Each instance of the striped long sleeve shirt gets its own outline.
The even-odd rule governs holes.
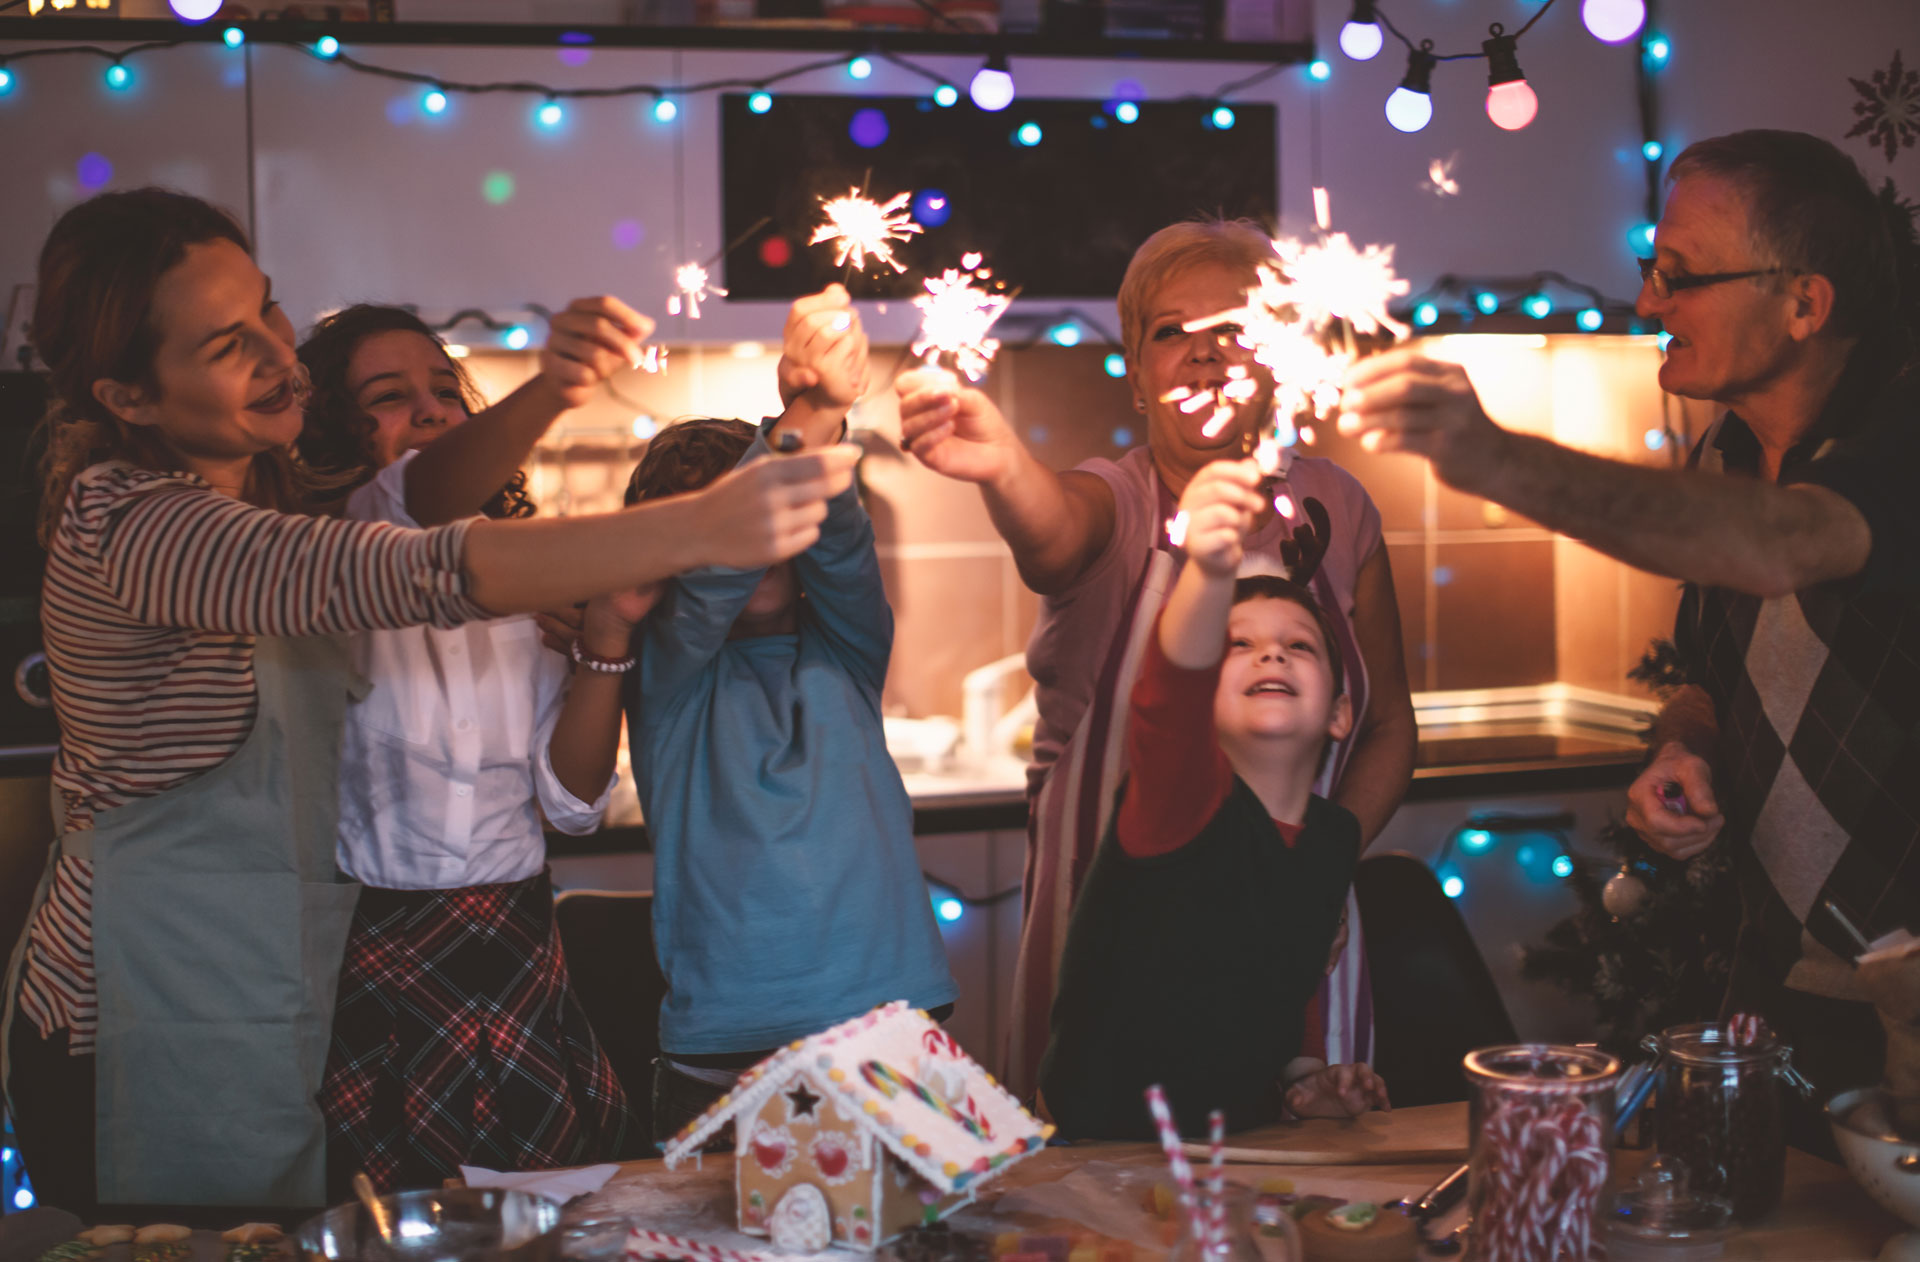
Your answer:
[[[257,705],[253,648],[255,636],[298,636],[429,624],[445,628],[491,615],[466,597],[462,563],[467,522],[427,530],[272,512],[220,494],[193,474],[153,472],[113,461],[92,467],[75,479],[49,553],[42,603],[43,633],[62,739],[52,778],[66,806],[65,830],[89,826],[94,813],[162,792],[219,765],[237,751],[251,730]],[[65,1028],[74,1054],[92,1051],[96,1016],[91,924],[91,864],[64,856],[56,868],[51,893],[33,920],[19,1006],[43,1036]]]

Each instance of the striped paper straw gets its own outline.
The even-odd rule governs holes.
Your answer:
[[[673,1262],[783,1262],[783,1254],[726,1248],[687,1238],[637,1227],[630,1231],[625,1251],[629,1259],[667,1259]]]
[[[1752,1047],[1759,1042],[1765,1030],[1765,1023],[1759,1015],[1750,1013],[1733,1014],[1728,1020],[1726,1027],[1726,1036],[1729,1043],[1735,1048],[1743,1049]]]
[[[1173,1122],[1163,1089],[1158,1083],[1146,1088],[1145,1097],[1152,1116],[1175,1183],[1179,1201],[1187,1221],[1189,1232],[1198,1243],[1204,1240],[1204,1228],[1196,1202],[1193,1173],[1181,1147],[1181,1141]]]
[[[1224,1112],[1216,1109],[1209,1114],[1209,1171],[1207,1187],[1208,1205],[1207,1250],[1219,1256],[1226,1254],[1226,1221],[1224,1187]]]

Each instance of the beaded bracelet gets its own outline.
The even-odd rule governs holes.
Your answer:
[[[572,642],[570,648],[571,659],[578,664],[598,673],[617,674],[624,673],[632,669],[636,663],[632,654],[620,659],[603,658],[588,652],[583,648],[581,640],[576,637]]]

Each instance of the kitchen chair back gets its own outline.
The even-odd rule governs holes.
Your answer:
[[[659,1054],[658,1020],[667,985],[656,960],[651,921],[651,892],[567,890],[555,897],[555,917],[573,988],[625,1091],[638,1128],[626,1144],[628,1157],[652,1156],[652,1064]]]
[[[1355,878],[1371,984],[1375,1043],[1374,1067],[1385,1081],[1395,1107],[1461,1101],[1468,1098],[1461,1059],[1474,1048],[1517,1041],[1515,1031],[1494,981],[1456,905],[1444,893],[1432,870],[1421,860],[1404,852],[1370,856],[1359,863]]]

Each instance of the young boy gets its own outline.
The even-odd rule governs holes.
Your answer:
[[[911,803],[885,745],[880,704],[893,633],[869,519],[852,488],[827,503],[817,542],[791,561],[765,570],[705,569],[670,580],[636,635],[639,662],[626,698],[633,770],[654,848],[654,942],[669,988],[660,1016],[661,1056],[654,1080],[654,1138],[669,1138],[728,1090],[739,1073],[779,1047],[896,998],[939,1012],[957,996],[913,843]],[[653,440],[629,487],[629,503],[697,488],[742,463],[838,442],[867,374],[867,342],[843,288],[797,301],[785,338],[783,370],[802,369],[815,384],[759,431],[742,421],[692,420],[669,427]]]
[[[1283,1103],[1297,1115],[1346,1116],[1388,1105],[1381,1081],[1365,1065],[1331,1067],[1301,1057],[1306,1008],[1325,970],[1357,858],[1359,825],[1345,809],[1312,795],[1311,786],[1329,740],[1344,737],[1353,720],[1332,635],[1306,587],[1274,576],[1237,579],[1245,541],[1264,505],[1254,461],[1209,463],[1182,494],[1187,561],[1145,646],[1126,738],[1130,779],[1074,909],[1040,1077],[1042,1099],[1063,1133],[1074,1138],[1149,1139],[1155,1133],[1142,1093],[1152,1083],[1163,1085],[1182,1134],[1204,1134],[1210,1109],[1221,1108],[1231,1129],[1244,1129],[1279,1119]]]

